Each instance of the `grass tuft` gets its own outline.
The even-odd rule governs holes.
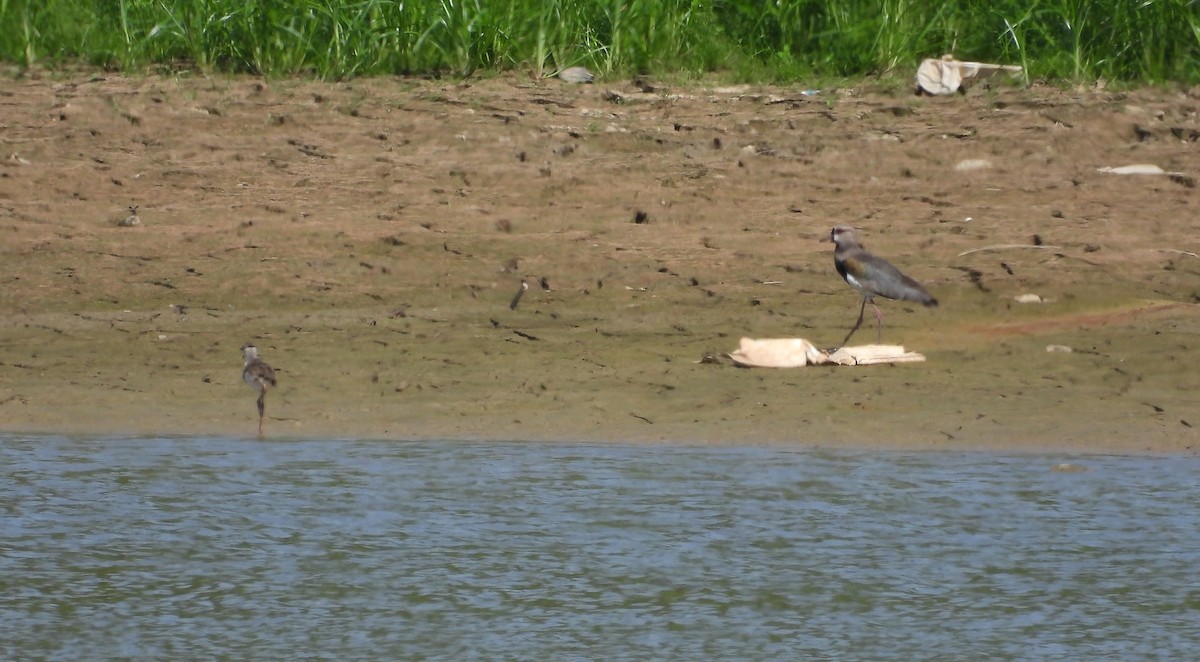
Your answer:
[[[1195,0],[1058,0],[1028,1],[806,0],[540,0],[55,0],[0,0],[0,59],[28,67],[79,59],[103,67],[132,69],[158,65],[277,76],[309,74],[328,79],[384,74],[469,75],[478,71],[525,70],[542,77],[569,66],[584,65],[601,75],[722,73],[744,80],[778,82],[911,71],[918,60],[951,52],[965,59],[1023,64],[1032,78],[1069,81],[1190,82],[1200,81],[1200,13]]]

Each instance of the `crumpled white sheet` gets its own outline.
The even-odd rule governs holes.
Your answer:
[[[867,365],[885,363],[922,362],[926,360],[924,355],[907,351],[901,345],[872,345],[844,347],[830,354],[803,338],[757,339],[743,337],[738,348],[727,356],[739,365],[750,367],[767,367],[784,368],[831,364],[844,365]]]

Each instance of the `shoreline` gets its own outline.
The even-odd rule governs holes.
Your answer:
[[[460,437],[420,436],[396,437],[266,434],[262,437],[230,432],[209,431],[199,435],[182,432],[133,432],[109,431],[98,433],[81,430],[1,430],[0,436],[13,438],[44,439],[58,438],[81,439],[98,443],[120,440],[146,441],[177,440],[201,441],[208,439],[269,443],[339,443],[344,442],[414,444],[434,443],[488,445],[540,445],[560,447],[587,446],[686,448],[774,448],[816,452],[959,453],[988,455],[1086,458],[1092,456],[1115,457],[1195,457],[1198,453],[1190,447],[1148,446],[1138,448],[1136,443],[1121,440],[1103,441],[1067,441],[1049,445],[1036,441],[986,440],[936,442],[906,441],[878,442],[847,440],[821,442],[808,440],[712,438],[708,439],[659,438],[634,436],[618,439],[586,438],[550,438]]]

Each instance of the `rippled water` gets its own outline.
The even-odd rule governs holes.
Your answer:
[[[610,446],[342,441],[266,442],[219,439],[71,439],[0,437],[0,659],[138,659],[716,660],[863,659],[1198,659],[1200,634],[1200,461],[1187,458],[824,451],[771,447]],[[1052,470],[1066,460],[1088,469],[1079,473]]]

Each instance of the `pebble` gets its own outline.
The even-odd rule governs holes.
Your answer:
[[[993,166],[991,161],[984,159],[966,159],[961,161],[955,166],[955,170],[959,172],[965,172],[992,168]]]
[[[566,68],[558,73],[558,78],[566,82],[580,84],[592,83],[594,79],[593,74],[588,71],[585,67],[579,66]]]

